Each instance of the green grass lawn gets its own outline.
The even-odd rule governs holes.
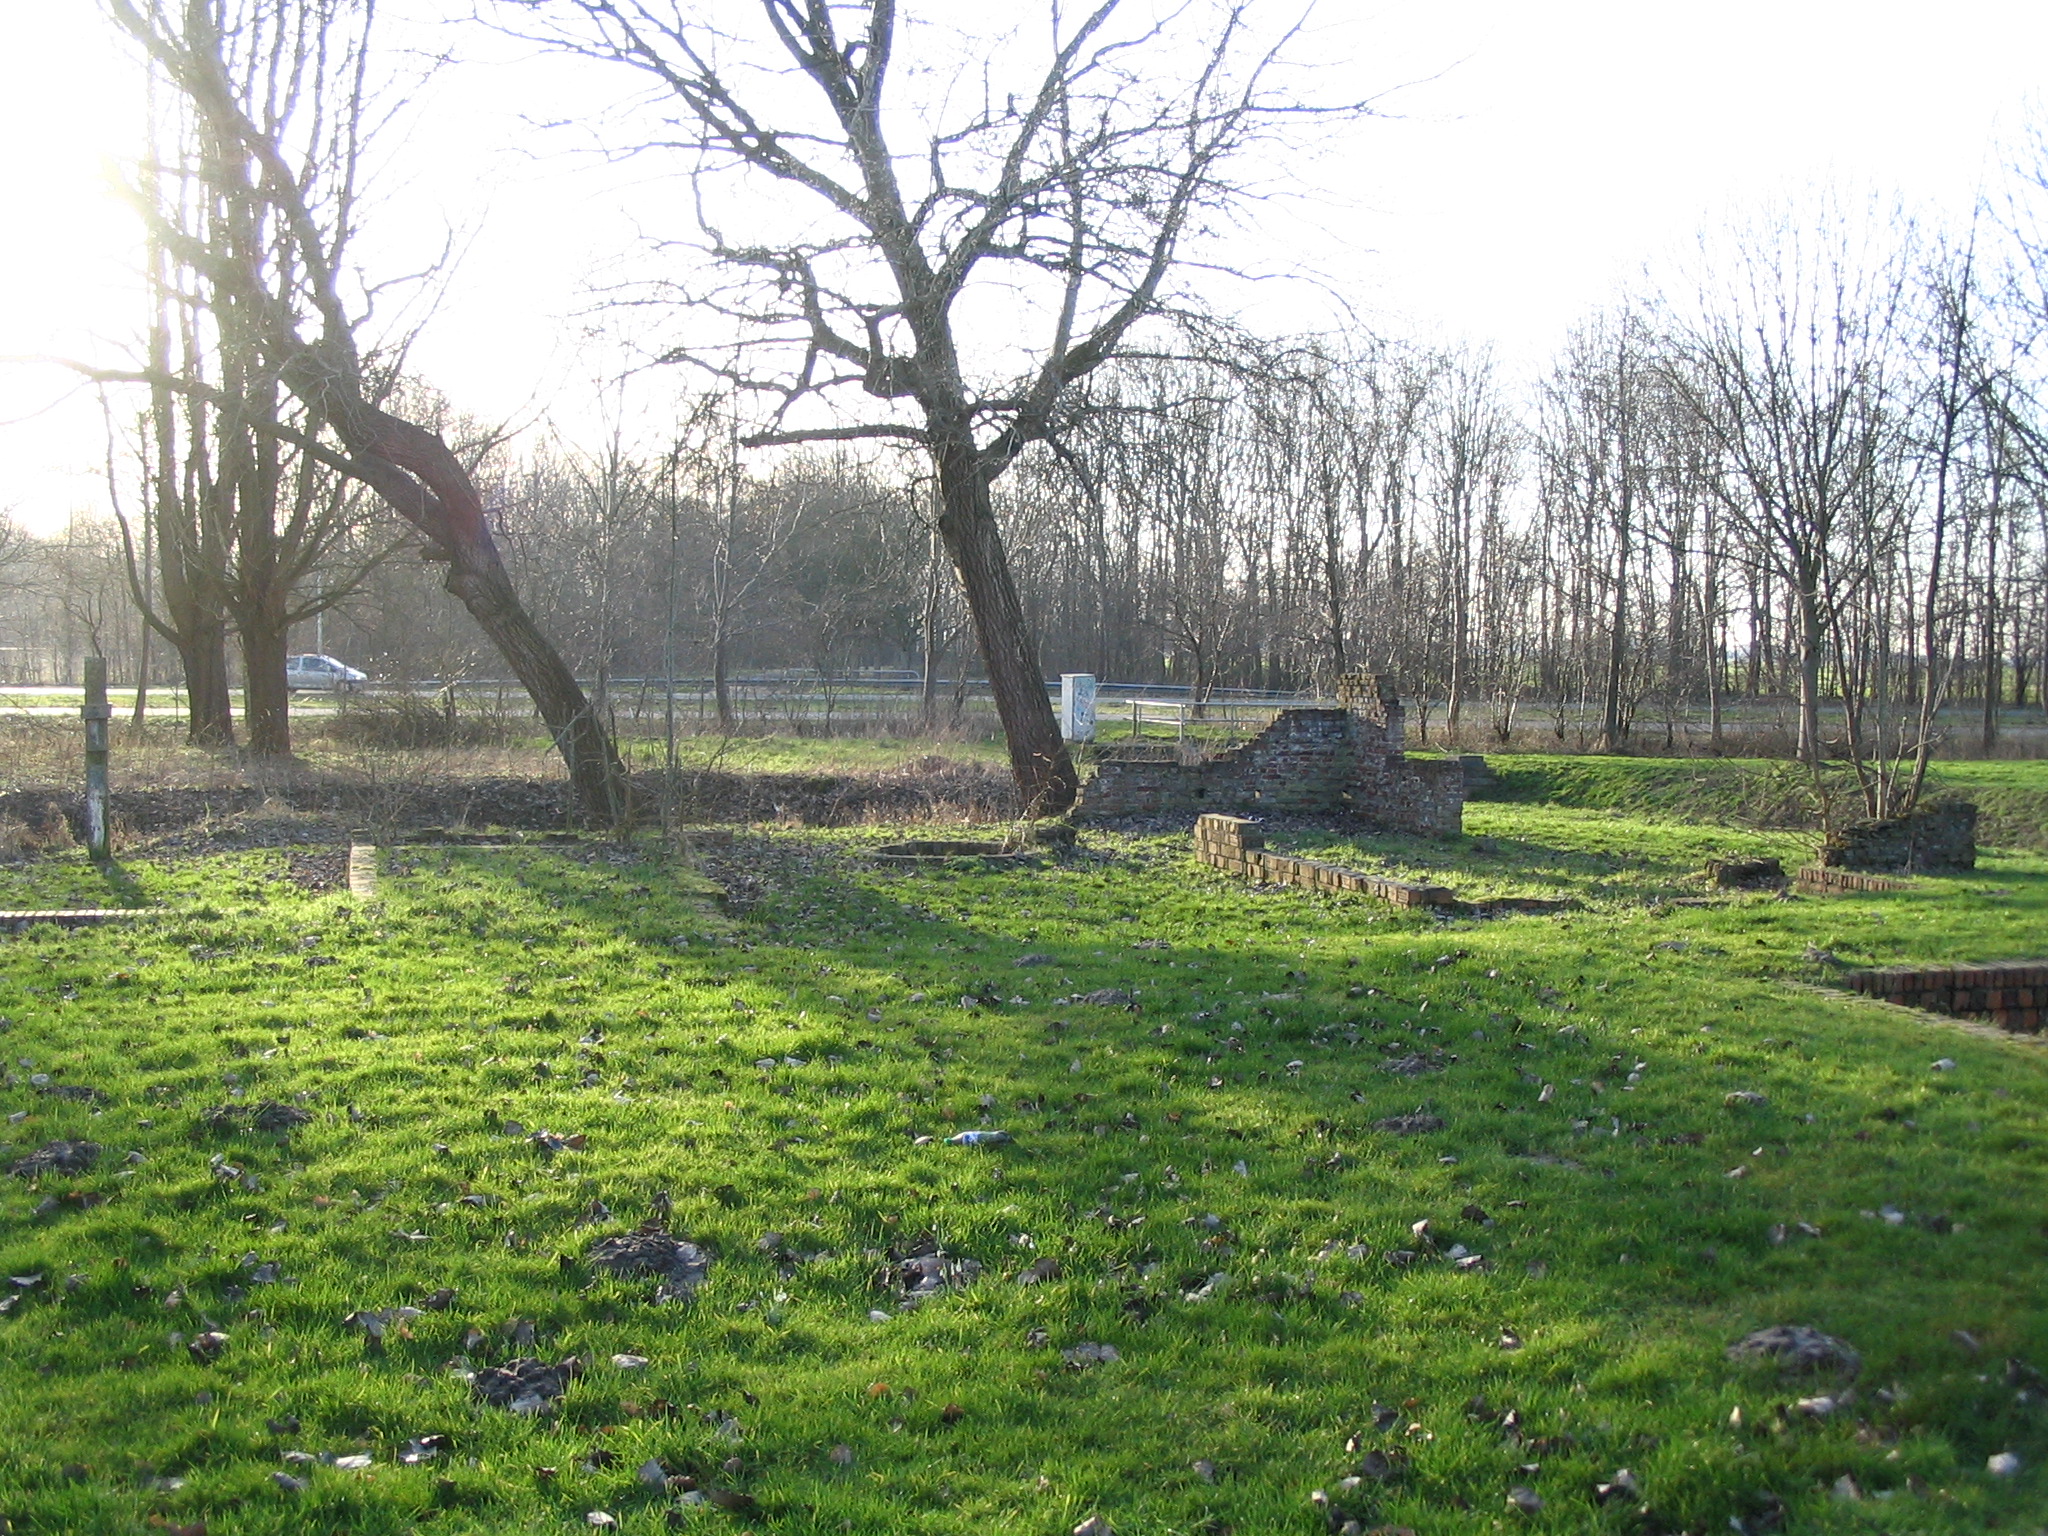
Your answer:
[[[1487,758],[1499,781],[1485,797],[1528,805],[1553,804],[1622,811],[1718,824],[1809,827],[1817,824],[1817,802],[1812,772],[1795,762],[1759,759],[1671,759],[1504,753]],[[1980,806],[1980,842],[2048,853],[2048,760],[1969,761],[1939,760],[1929,767],[1928,794],[1971,799]],[[1831,765],[1825,775],[1843,816],[1859,814],[1854,778],[1842,765]]]
[[[677,754],[686,771],[713,769],[749,773],[859,773],[905,768],[936,754],[953,759],[994,763],[1008,762],[1005,748],[999,740],[967,738],[940,741],[929,738],[881,736],[838,736],[738,735],[727,737],[706,734],[680,737]],[[665,744],[660,740],[639,736],[621,741],[636,771],[658,771],[665,761]]]
[[[1847,964],[2048,955],[2048,859],[1989,856],[1975,875],[1874,898],[1700,900],[1696,866],[1714,852],[1800,852],[1800,839],[1597,808],[1474,804],[1463,841],[1273,839],[1491,894],[1571,895],[1576,911],[1482,922],[1397,913],[1369,901],[1250,891],[1192,863],[1184,839],[1086,835],[1082,858],[1030,869],[882,869],[863,854],[886,833],[744,832],[716,873],[751,901],[725,915],[668,862],[613,847],[401,850],[374,904],[292,885],[284,852],[128,864],[118,889],[69,855],[0,870],[0,907],[143,899],[165,911],[138,925],[0,938],[5,1162],[62,1137],[104,1148],[88,1174],[0,1180],[0,1276],[36,1277],[0,1320],[0,1514],[12,1532],[568,1532],[603,1512],[625,1531],[1063,1533],[1096,1513],[1124,1536],[1410,1526],[1420,1532],[1938,1531],[2033,1530],[2048,1504],[2048,1282],[2048,1064],[2042,1050],[1813,990]],[[656,1304],[653,1281],[602,1274],[587,1250],[658,1213],[716,1260],[693,1300]],[[1854,1389],[1729,1363],[1727,1343],[1775,1322],[1815,1325],[1862,1352]],[[467,1374],[520,1356],[585,1363],[552,1413],[524,1417],[476,1401]],[[215,1128],[207,1109],[302,1106],[311,1120],[285,1133]],[[937,1249],[954,1284],[907,1305],[901,1260]],[[1015,1136],[1006,1146],[950,1146],[943,1137],[989,1126]],[[1442,1129],[1394,1135],[1374,1123],[1420,1111]],[[379,1344],[351,1315],[401,1306]],[[2011,1450],[2024,1470],[1994,1479],[1985,1458]],[[1641,1492],[1595,1502],[1624,1467]]]

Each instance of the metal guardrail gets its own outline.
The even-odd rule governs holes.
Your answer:
[[[1121,725],[1128,719],[1128,735],[1134,739],[1142,736],[1148,724],[1172,725],[1177,740],[1186,741],[1192,722],[1197,728],[1220,727],[1216,734],[1248,736],[1266,728],[1282,709],[1315,704],[1315,700],[1291,699],[1262,702],[1166,700],[1131,698],[1113,714],[1113,723]],[[1098,697],[1097,740],[1114,739],[1111,716]]]
[[[1314,697],[1274,690],[1218,689],[1197,700],[1191,687],[1153,684],[1099,683],[1096,696],[1098,740],[1143,736],[1148,727],[1166,726],[1179,741],[1193,734],[1250,735],[1264,728],[1281,709],[1327,702]],[[811,675],[766,675],[727,679],[727,694],[740,715],[763,720],[857,723],[903,713],[921,704],[926,686],[913,674],[828,678]],[[715,685],[710,678],[615,677],[604,680],[603,695],[614,713],[639,719],[665,710],[664,687],[680,711],[707,717],[715,704]],[[514,680],[466,678],[370,684],[361,693],[433,695],[452,691],[458,698],[498,693],[509,703],[523,695]],[[959,679],[934,679],[929,692],[941,710],[950,713],[961,688]],[[986,680],[968,679],[963,702],[978,715],[993,705]],[[1057,703],[1061,686],[1056,679],[1047,681],[1048,696]],[[583,682],[587,693],[599,694],[595,679]]]

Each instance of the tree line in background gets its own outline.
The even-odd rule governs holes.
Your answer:
[[[1372,337],[1258,338],[1163,289],[1185,221],[1234,197],[1218,170],[1275,110],[1254,69],[1219,95],[1230,33],[1195,86],[1137,93],[1141,76],[1104,70],[1111,2],[1058,44],[1036,90],[932,143],[986,176],[980,192],[938,172],[922,202],[907,200],[877,110],[893,40],[893,7],[855,8],[861,28],[767,0],[782,69],[815,85],[828,110],[819,161],[790,161],[680,30],[642,36],[645,6],[572,6],[560,47],[654,71],[702,149],[825,197],[854,233],[712,252],[738,277],[697,307],[779,333],[781,353],[723,364],[658,443],[505,440],[408,373],[404,340],[360,340],[380,289],[353,271],[373,13],[354,1],[211,0],[182,7],[107,0],[167,95],[132,191],[148,228],[150,312],[138,367],[87,371],[110,389],[110,514],[48,539],[0,538],[0,655],[17,681],[68,675],[94,650],[125,675],[182,682],[195,744],[231,743],[230,672],[240,672],[246,747],[267,756],[292,750],[282,661],[319,623],[327,649],[387,680],[515,674],[559,742],[588,812],[617,804],[622,778],[603,715],[613,679],[703,675],[729,728],[734,677],[761,669],[915,668],[929,725],[970,671],[991,679],[1027,801],[1058,809],[1073,777],[1036,681],[1064,669],[1121,681],[1320,692],[1361,664],[1396,677],[1424,731],[1465,746],[1539,734],[1580,748],[1753,750],[1756,700],[1786,700],[1787,752],[1857,762],[1873,813],[1910,805],[1931,751],[1994,750],[2008,714],[2041,707],[2048,659],[2048,430],[2036,395],[2048,294],[2035,176],[1959,232],[1818,201],[1795,217],[1704,241],[1689,271],[1580,325],[1539,378],[1510,377],[1485,349]],[[1022,374],[977,393],[963,381],[951,307],[981,262],[1044,277],[1054,328]],[[816,427],[789,424],[791,404],[838,386],[880,404],[878,417]],[[871,300],[847,251],[862,251],[895,285]]]
[[[1460,742],[1505,742],[1532,710],[1574,745],[1670,747],[1685,724],[1717,750],[1734,700],[1789,697],[1795,751],[1883,755],[1972,704],[1971,746],[1993,749],[2006,711],[2041,707],[2048,611],[2042,431],[2026,373],[2033,314],[1967,250],[1931,242],[1863,266],[1805,232],[1743,249],[1694,304],[1625,307],[1582,326],[1534,387],[1505,377],[1484,352],[1365,340],[1347,348],[1244,340],[1232,356],[1118,362],[1074,396],[1058,439],[1025,455],[995,498],[1047,669],[1186,685],[1198,699],[1224,687],[1319,691],[1357,664],[1390,672]],[[513,577],[581,677],[708,676],[771,668],[917,668],[946,679],[974,665],[950,563],[934,536],[931,489],[913,462],[813,449],[768,461],[738,449],[723,400],[658,453],[481,443],[475,470]],[[390,679],[473,677],[491,665],[459,609],[436,595],[432,568],[358,508],[308,567],[300,607],[329,605],[328,646]],[[97,646],[125,662],[138,646],[119,534],[85,523],[58,540],[19,541],[5,581],[9,643],[50,658]]]

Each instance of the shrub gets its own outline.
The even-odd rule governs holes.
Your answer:
[[[507,713],[491,705],[460,707],[449,693],[429,698],[407,694],[345,697],[325,729],[326,738],[340,746],[392,750],[415,750],[468,746],[491,746],[508,744],[517,734]]]

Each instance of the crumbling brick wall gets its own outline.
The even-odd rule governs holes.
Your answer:
[[[1284,709],[1258,737],[1194,763],[1108,758],[1085,787],[1075,815],[1082,819],[1221,813],[1348,815],[1374,828],[1434,835],[1451,835],[1461,831],[1465,773],[1457,759],[1409,759],[1404,753],[1403,707],[1377,677],[1352,673],[1339,683],[1340,707]]]
[[[1975,803],[1946,800],[1895,818],[1854,822],[1833,832],[1820,855],[1824,866],[1883,873],[1954,872],[1973,870],[1976,859],[1975,835],[1978,811]]]

